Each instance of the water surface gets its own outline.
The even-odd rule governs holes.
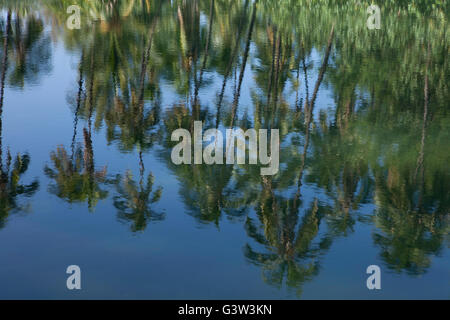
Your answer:
[[[428,1],[412,1],[414,5],[394,4],[381,6],[381,30],[369,30],[366,25],[368,4],[350,1],[345,5],[332,1],[230,1],[208,0],[178,1],[82,1],[75,0],[2,1],[1,6],[0,215],[0,299],[34,298],[217,299],[450,298],[449,211],[450,207],[449,8],[445,3],[432,7]],[[192,129],[193,121],[203,121],[204,128],[280,129],[280,172],[274,176],[260,176],[260,165],[173,165],[171,133],[178,128]],[[377,264],[382,269],[382,290],[366,289],[366,267]],[[66,287],[68,265],[79,265],[82,271],[82,291],[70,291]],[[67,29],[68,7],[74,3],[80,6],[81,29]]]

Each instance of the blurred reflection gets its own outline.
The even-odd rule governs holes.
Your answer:
[[[46,166],[44,170],[46,175],[54,181],[49,187],[49,191],[54,194],[70,203],[77,202],[87,202],[89,210],[93,211],[98,201],[106,198],[108,194],[107,190],[102,189],[102,184],[106,183],[106,167],[96,171],[94,160],[94,152],[92,142],[92,118],[96,91],[94,90],[95,72],[95,66],[92,52],[90,59],[91,72],[87,81],[87,92],[83,94],[83,84],[84,77],[82,65],[85,55],[82,53],[79,70],[78,93],[76,102],[74,126],[71,150],[69,155],[63,146],[59,146],[56,151],[50,153],[50,158],[53,164],[53,167]],[[83,136],[84,146],[76,145],[76,141],[78,118],[81,112],[88,113],[87,123],[87,127],[83,128]]]
[[[11,49],[11,42],[15,41],[20,44],[22,40],[18,32],[20,32],[22,26],[19,20],[19,12],[15,11],[16,16],[15,24],[16,30],[12,31],[14,22],[12,16],[12,10],[8,9],[5,28],[3,35],[3,54],[1,62],[0,107],[0,229],[4,227],[10,214],[13,213],[27,210],[28,205],[20,203],[19,198],[30,197],[38,190],[39,186],[38,180],[35,180],[29,184],[24,184],[20,181],[28,169],[30,161],[30,156],[26,153],[22,155],[19,153],[13,158],[8,147],[6,154],[6,160],[3,150],[3,110],[5,98],[5,87],[7,79],[8,70],[11,63],[9,60]],[[38,38],[37,34],[32,37],[28,31],[29,37],[27,43],[32,42]],[[26,70],[26,64],[23,57],[21,57],[22,69]],[[20,85],[15,81],[11,81],[11,86]],[[17,66],[12,63],[16,70]],[[1,21],[3,25],[5,21]],[[37,21],[33,21],[31,24]]]
[[[91,210],[100,199],[107,199],[109,189],[120,220],[130,223],[132,232],[144,231],[149,222],[162,220],[165,214],[152,209],[163,195],[151,173],[145,174],[144,156],[154,150],[179,183],[178,192],[164,193],[170,199],[182,201],[188,214],[198,222],[219,227],[224,218],[241,223],[248,236],[248,243],[243,244],[245,258],[262,268],[264,280],[278,288],[285,284],[300,295],[303,284],[319,274],[322,259],[337,238],[350,236],[362,224],[373,225],[373,242],[386,266],[395,271],[418,275],[428,271],[434,257],[442,253],[448,244],[450,197],[449,147],[448,28],[445,5],[422,11],[426,6],[418,0],[410,7],[403,1],[384,4],[383,32],[371,33],[365,26],[365,8],[352,3],[343,7],[336,1],[313,4],[307,1],[296,2],[195,0],[191,1],[48,1],[42,3],[69,51],[81,56],[78,73],[78,86],[70,100],[74,118],[74,133],[70,152],[61,146],[51,154],[52,167],[44,171],[53,181],[49,191],[70,202],[86,202]],[[174,165],[169,157],[172,148],[171,133],[180,127],[192,131],[195,120],[202,120],[205,128],[280,129],[281,146],[280,171],[275,177],[262,177],[258,165]],[[13,24],[9,13],[4,42],[4,59],[14,61],[9,74],[6,62],[2,64],[2,89],[6,81],[19,86],[47,69],[44,63],[35,68],[36,51],[46,41],[38,40],[44,26],[37,16],[30,16],[27,21]],[[131,153],[139,157],[140,169],[139,180],[128,170],[109,180],[105,168],[96,170],[92,140],[94,132],[104,132],[108,143],[115,146],[114,152]],[[86,14],[80,31],[63,29],[68,3],[78,4]],[[79,119],[84,122],[82,146],[76,143]]]
[[[151,205],[159,201],[162,193],[162,188],[160,187],[153,191],[154,177],[150,172],[145,180],[145,168],[141,152],[140,155],[140,176],[139,183],[136,183],[133,179],[132,173],[128,170],[123,177],[119,175],[116,178],[116,184],[118,196],[114,197],[114,205],[118,210],[118,219],[131,222],[131,232],[144,231],[146,228],[149,221],[158,221],[163,220],[165,215],[162,213],[158,213],[151,209]]]
[[[0,3],[0,7],[6,14],[10,20],[8,37],[3,40],[8,42],[9,48],[8,47],[9,72],[5,75],[7,84],[14,88],[19,88],[23,89],[26,83],[31,85],[36,84],[38,80],[42,75],[47,74],[51,71],[51,50],[50,37],[44,31],[44,22],[38,13],[34,11],[36,8],[31,1],[10,1],[4,0]]]
[[[19,197],[30,197],[38,190],[39,186],[38,180],[35,180],[29,184],[25,184],[21,183],[21,177],[27,171],[30,161],[30,157],[27,153],[23,155],[19,154],[13,159],[8,149],[6,156],[6,165],[4,164],[1,155],[0,158],[0,229],[4,227],[10,214],[15,212],[26,211],[28,206],[19,202]]]

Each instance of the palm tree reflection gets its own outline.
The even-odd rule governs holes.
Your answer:
[[[94,23],[84,25],[85,30],[93,26],[85,40],[76,32],[65,32],[67,43],[80,43],[89,62],[81,64],[74,132],[76,138],[78,117],[83,117],[89,124],[83,131],[84,150],[73,141],[71,156],[60,146],[51,156],[55,168],[46,171],[55,181],[53,192],[70,201],[88,201],[90,207],[108,194],[100,188],[106,181],[106,169],[95,171],[90,119],[96,113],[95,130],[105,124],[108,143],[116,141],[121,152],[138,152],[141,170],[137,180],[129,170],[112,179],[117,192],[114,202],[120,220],[128,222],[133,232],[143,231],[150,222],[164,219],[164,214],[152,210],[161,197],[161,188],[155,188],[152,173],[145,175],[142,155],[159,143],[163,161],[180,182],[179,197],[187,209],[187,213],[202,223],[214,223],[218,228],[222,217],[244,221],[249,243],[245,245],[245,258],[261,267],[268,283],[278,286],[284,283],[301,293],[302,284],[318,274],[322,255],[326,253],[335,239],[351,235],[359,222],[374,225],[373,240],[387,266],[395,271],[422,274],[430,268],[432,256],[440,254],[448,235],[449,175],[445,165],[448,161],[448,86],[445,81],[448,74],[444,31],[419,29],[414,33],[404,30],[409,23],[394,23],[386,34],[373,35],[359,28],[357,38],[344,21],[333,27],[337,7],[333,4],[316,6],[302,3],[274,10],[274,1],[262,0],[227,3],[215,0],[182,1],[178,3],[150,1],[111,1],[83,4],[91,7],[102,20],[98,29]],[[279,128],[281,133],[280,171],[277,176],[261,178],[258,166],[172,165],[170,154],[173,144],[169,137],[174,130],[182,128],[192,131],[195,120],[203,120],[205,128],[234,127],[264,129]],[[431,101],[422,108],[422,42],[430,33],[434,35],[435,52],[429,54],[439,58],[439,63],[427,65]],[[327,111],[326,91],[319,99],[319,90],[325,84],[331,92],[332,106]],[[318,74],[315,86],[308,86],[308,71]],[[316,52],[324,58],[317,69],[312,65]],[[293,10],[303,17],[295,24],[289,23]],[[209,105],[204,97],[215,93],[216,101]],[[331,50],[335,32],[339,34],[335,52]],[[316,99],[322,103],[320,112],[314,112]],[[31,21],[30,28],[39,32],[39,25]],[[310,27],[311,16],[321,23]],[[161,101],[173,100],[165,110]],[[310,198],[307,192],[321,193]],[[243,94],[249,86],[250,96]],[[397,34],[408,35],[399,39]],[[83,89],[85,77],[87,90]]]
[[[154,221],[160,221],[164,219],[165,214],[154,211],[151,206],[160,200],[162,193],[162,187],[158,187],[155,191],[153,188],[154,182],[154,176],[150,172],[145,179],[145,170],[143,162],[142,153],[140,153],[140,178],[138,184],[133,178],[131,171],[127,171],[123,176],[117,175],[115,183],[118,195],[114,197],[114,205],[118,210],[118,219],[127,222],[131,222],[131,231],[136,232],[145,230],[149,222]]]
[[[74,132],[72,140],[71,154],[69,155],[63,146],[59,146],[56,151],[51,152],[50,158],[53,163],[53,168],[46,166],[44,170],[46,175],[55,181],[49,187],[50,192],[71,203],[76,202],[87,202],[89,210],[93,211],[98,201],[107,198],[108,192],[100,187],[105,183],[107,173],[106,166],[99,170],[95,169],[93,144],[92,146],[91,119],[93,114],[94,102],[94,79],[95,70],[92,70],[91,76],[88,82],[88,90],[87,97],[83,100],[83,71],[82,66],[85,55],[82,53],[80,63],[79,72],[77,104],[75,109]],[[88,115],[88,127],[83,129],[83,134],[84,146],[76,145],[76,140],[78,118],[82,105],[86,107]],[[91,67],[93,63],[93,55],[91,55]]]
[[[7,219],[11,212],[17,212],[27,210],[26,206],[20,204],[17,199],[19,196],[30,197],[35,194],[39,187],[38,181],[36,180],[29,184],[22,184],[20,181],[22,176],[28,169],[30,161],[30,156],[27,154],[22,155],[18,154],[13,160],[8,149],[6,163],[4,166],[1,157],[0,160],[0,229],[4,227]]]
[[[21,184],[21,178],[28,169],[30,161],[30,156],[26,153],[22,155],[19,153],[13,158],[8,148],[6,155],[6,163],[4,163],[3,154],[3,108],[5,91],[6,77],[8,70],[8,59],[11,37],[16,39],[15,35],[11,35],[12,23],[12,11],[8,9],[3,46],[3,54],[1,70],[0,106],[0,229],[4,227],[11,212],[17,212],[26,210],[26,206],[19,203],[18,198],[20,196],[30,197],[35,194],[39,187],[38,181],[36,180],[29,184]]]

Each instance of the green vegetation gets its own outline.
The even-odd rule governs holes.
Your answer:
[[[41,0],[41,7],[53,24],[55,36],[62,37],[67,50],[80,57],[78,87],[72,104],[75,120],[74,136],[79,118],[85,120],[84,151],[80,147],[69,155],[62,146],[50,155],[54,169],[47,167],[45,173],[55,181],[49,190],[69,202],[87,202],[92,209],[98,200],[107,198],[106,184],[113,183],[117,192],[114,202],[121,220],[131,221],[131,231],[144,231],[148,221],[162,220],[165,216],[150,209],[161,197],[161,189],[153,190],[153,176],[142,173],[138,184],[129,172],[108,181],[105,169],[94,169],[91,132],[106,126],[107,141],[118,146],[119,152],[145,153],[154,148],[180,183],[179,194],[191,216],[201,223],[213,223],[218,227],[223,216],[241,222],[250,239],[243,252],[249,261],[261,267],[265,281],[276,286],[288,285],[301,293],[301,284],[313,278],[320,270],[320,260],[337,238],[351,235],[356,223],[373,224],[373,241],[386,265],[394,271],[417,275],[425,273],[432,263],[432,258],[448,246],[450,195],[450,122],[449,5],[448,1],[381,1],[382,30],[369,30],[366,26],[368,1],[285,0],[233,1],[217,0],[167,1],[145,0],[88,1],[80,0]],[[192,129],[194,120],[203,120],[206,127],[279,128],[282,145],[279,174],[269,178],[260,176],[258,166],[175,166],[170,162],[171,132],[179,128]],[[25,15],[27,20],[25,35],[19,36],[20,28],[6,33],[6,54],[12,62],[6,81],[19,88],[48,69],[45,63],[35,64],[33,46],[42,54],[46,41],[38,40],[42,32],[42,21],[27,10],[2,1],[3,9],[15,12],[15,23]],[[82,15],[81,30],[68,30],[65,26],[68,5],[79,4]],[[176,97],[170,106],[162,106],[165,87]],[[301,194],[306,187],[318,190],[312,200]],[[333,104],[325,105],[319,96],[329,94]],[[4,199],[20,194],[11,187]],[[245,89],[250,99],[242,99]]]

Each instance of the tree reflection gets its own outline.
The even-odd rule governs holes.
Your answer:
[[[30,161],[30,156],[26,153],[22,155],[19,153],[13,158],[8,147],[6,155],[6,161],[4,164],[3,141],[3,109],[5,97],[5,93],[6,75],[8,71],[9,63],[10,46],[11,38],[16,38],[12,33],[12,12],[10,8],[7,13],[3,44],[3,53],[1,71],[0,106],[0,229],[4,227],[8,218],[11,213],[27,210],[27,206],[20,203],[18,198],[23,197],[31,197],[39,189],[39,182],[35,180],[29,184],[22,184],[21,179],[28,169]]]
[[[91,74],[90,78],[87,82],[87,91],[86,98],[83,99],[83,78],[84,78],[82,66],[85,55],[82,54],[79,68],[78,93],[75,110],[74,131],[70,156],[63,146],[59,146],[56,151],[51,152],[50,157],[53,164],[53,168],[46,166],[44,170],[46,175],[55,181],[49,187],[49,191],[54,194],[70,203],[77,202],[87,202],[89,210],[93,210],[99,200],[105,199],[109,193],[100,186],[106,182],[106,167],[96,171],[94,160],[94,152],[92,142],[92,130],[91,119],[93,114],[95,93],[94,89],[95,73],[95,69]],[[76,145],[76,137],[79,112],[84,108],[88,114],[88,127],[83,128],[83,134],[84,146]],[[93,63],[93,55],[91,55],[91,66]]]
[[[140,178],[138,184],[134,180],[131,171],[127,171],[123,176],[117,175],[115,185],[119,195],[114,197],[114,205],[118,210],[118,219],[131,222],[131,231],[136,232],[145,230],[149,222],[164,220],[165,214],[154,211],[151,206],[159,201],[162,194],[162,188],[160,187],[153,191],[154,177],[150,172],[145,179],[145,170],[141,152],[140,157]]]
[[[55,169],[45,169],[55,182],[51,191],[70,201],[88,201],[90,207],[107,194],[101,187],[106,181],[106,170],[95,171],[91,131],[105,127],[107,142],[117,144],[119,151],[139,155],[141,170],[138,181],[130,171],[118,175],[114,181],[117,194],[114,199],[119,218],[130,223],[132,232],[143,231],[150,221],[162,220],[164,215],[153,210],[161,195],[161,188],[155,190],[153,176],[144,174],[143,155],[155,149],[179,183],[179,198],[197,222],[219,226],[223,217],[243,223],[249,239],[244,251],[246,258],[262,268],[265,281],[278,287],[286,283],[300,294],[303,283],[318,275],[322,257],[338,237],[350,237],[359,224],[374,225],[373,240],[383,262],[392,270],[417,274],[427,273],[433,257],[442,253],[448,232],[449,193],[448,110],[448,26],[445,22],[445,5],[439,4],[427,14],[419,14],[416,8],[424,8],[424,0],[414,0],[410,7],[403,2],[385,4],[384,32],[372,33],[365,27],[366,9],[354,2],[321,1],[318,5],[303,1],[280,3],[268,0],[233,2],[205,0],[171,2],[170,1],[128,1],[76,2],[95,16],[82,25],[82,32],[66,31],[63,35],[68,48],[82,54],[76,103],[74,137],[77,131],[78,118],[85,119],[84,150],[72,143],[72,156],[61,147],[50,155]],[[172,149],[171,133],[180,127],[193,132],[193,122],[202,120],[205,128],[233,127],[280,130],[281,145],[280,172],[274,177],[260,177],[260,166],[238,165],[174,165],[169,157]],[[56,20],[65,21],[64,2],[48,1]],[[39,30],[39,24],[30,20],[30,40]],[[418,19],[414,24],[409,19],[413,15]]]
[[[0,229],[4,227],[10,213],[18,212],[26,210],[27,206],[20,204],[18,200],[19,197],[30,197],[35,194],[39,187],[39,182],[35,180],[29,184],[25,184],[21,183],[21,177],[25,174],[28,169],[30,161],[30,156],[27,154],[21,155],[19,154],[13,159],[8,149],[6,161],[6,165],[3,164],[3,160],[0,158],[1,163],[0,168]]]
[[[0,8],[8,11],[8,16],[12,15],[7,40],[9,43],[9,48],[8,52],[9,58],[9,72],[6,77],[9,85],[15,88],[24,88],[25,83],[33,84],[37,83],[39,77],[51,71],[51,54],[50,37],[44,31],[44,22],[40,16],[35,12],[31,1],[1,1]]]

